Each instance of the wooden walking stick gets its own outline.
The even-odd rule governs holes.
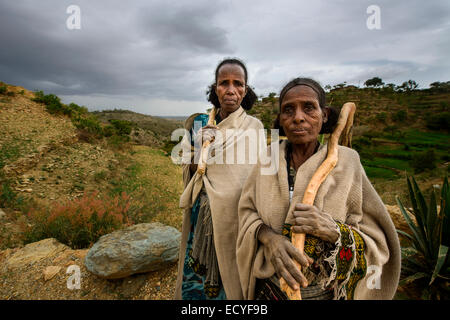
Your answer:
[[[340,112],[337,124],[335,129],[328,140],[327,153],[327,157],[315,172],[306,189],[302,202],[304,204],[313,205],[316,195],[321,184],[336,165],[338,160],[338,144],[341,134],[343,145],[351,147],[351,129],[353,125],[353,120],[356,107],[354,103],[349,102],[344,104]],[[301,300],[301,295],[300,290],[292,290],[287,284],[285,280],[281,277],[280,284],[281,289],[286,293],[290,300]],[[303,253],[304,249],[304,245],[306,234],[294,233],[293,232],[291,242],[292,240],[293,245]],[[301,268],[300,264],[294,261],[299,269]]]
[[[211,142],[215,141],[214,140],[214,136],[211,140],[205,141],[203,143],[198,164],[197,171],[198,174],[202,175],[205,173],[206,169],[206,164],[207,158],[209,151]],[[216,114],[217,112],[216,107],[213,106],[212,110],[210,112],[208,121],[207,125],[213,125],[215,120]]]

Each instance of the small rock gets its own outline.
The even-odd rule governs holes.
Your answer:
[[[28,244],[24,247],[20,249],[16,252],[6,261],[6,265],[10,268],[15,268],[23,266],[27,264],[32,264],[42,259],[49,257],[54,256],[65,250],[69,249],[69,247],[63,244],[59,243],[56,239],[52,238],[48,238],[37,242]]]
[[[4,211],[0,208],[0,219],[4,218],[5,216],[6,218],[6,215]]]
[[[43,272],[45,282],[53,278],[61,269],[61,267],[59,266],[49,266],[45,268]]]

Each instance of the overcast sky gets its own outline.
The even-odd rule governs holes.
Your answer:
[[[398,0],[342,0],[320,1],[280,0],[276,1],[208,0],[173,1],[163,0],[96,1],[78,0],[69,1],[61,0],[0,0],[0,81],[47,93],[56,93],[65,103],[74,102],[86,106],[91,110],[121,108],[152,115],[188,115],[195,112],[203,112],[209,107],[206,97],[207,86],[213,82],[215,66],[225,57],[238,57],[246,63],[249,73],[249,83],[259,96],[277,92],[291,79],[298,76],[313,77],[324,86],[345,82],[362,86],[365,80],[378,75],[384,82],[399,84],[412,78],[424,89],[433,81],[450,81],[450,1]],[[71,15],[65,12],[70,5],[77,5],[81,10],[80,29],[69,30],[66,23]],[[380,7],[380,29],[369,29],[366,22],[373,14],[366,11],[371,4]]]

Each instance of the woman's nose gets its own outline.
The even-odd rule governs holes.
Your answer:
[[[300,108],[296,108],[294,119],[295,124],[296,123],[299,123],[305,120],[304,115],[304,114]]]
[[[227,88],[226,93],[227,94],[231,95],[235,94],[235,87],[233,85],[229,85]]]

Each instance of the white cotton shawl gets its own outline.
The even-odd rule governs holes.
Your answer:
[[[369,269],[365,277],[358,282],[353,299],[392,299],[397,289],[400,274],[401,256],[399,240],[393,223],[382,201],[368,179],[356,151],[339,145],[337,165],[319,188],[314,204],[319,209],[329,214],[337,221],[350,225],[361,235],[365,243],[365,258]],[[298,168],[295,183],[292,202],[290,206],[285,154],[286,140],[280,144],[278,173],[271,175],[261,175],[262,164],[255,166],[244,185],[239,205],[239,232],[237,244],[237,260],[244,299],[254,299],[255,278],[270,278],[275,272],[268,253],[254,235],[263,222],[280,235],[284,223],[292,223],[292,213],[295,203],[301,202],[306,188],[312,176],[327,155],[327,145],[321,146],[317,152]]]
[[[213,224],[214,239],[221,278],[225,291],[227,299],[244,299],[237,270],[236,255],[236,242],[238,231],[238,218],[237,213],[238,203],[243,185],[252,168],[256,165],[256,161],[252,164],[249,157],[245,164],[226,164],[208,163],[205,175],[195,174],[190,178],[189,165],[183,165],[183,177],[185,189],[180,199],[180,207],[185,209],[184,214],[179,259],[178,275],[175,293],[175,299],[181,299],[181,291],[184,261],[186,252],[187,241],[191,226],[190,220],[191,210],[200,191],[204,187],[209,199]],[[256,135],[263,127],[262,123],[257,119],[247,114],[244,109],[240,107],[217,125],[224,138],[222,144],[224,152],[223,158],[225,163],[226,155],[232,147],[236,156],[239,151],[236,145],[246,139],[246,130],[255,131]],[[190,130],[193,120],[198,113],[186,120],[185,129]],[[235,134],[229,137],[226,136],[226,129],[232,129]],[[216,150],[215,156],[217,157],[219,148],[216,141],[211,148]],[[185,137],[183,144],[190,150],[190,141]],[[249,143],[245,143],[246,154],[250,152],[250,148]],[[260,150],[257,146],[254,152],[258,155]],[[257,145],[265,143],[258,140]]]

